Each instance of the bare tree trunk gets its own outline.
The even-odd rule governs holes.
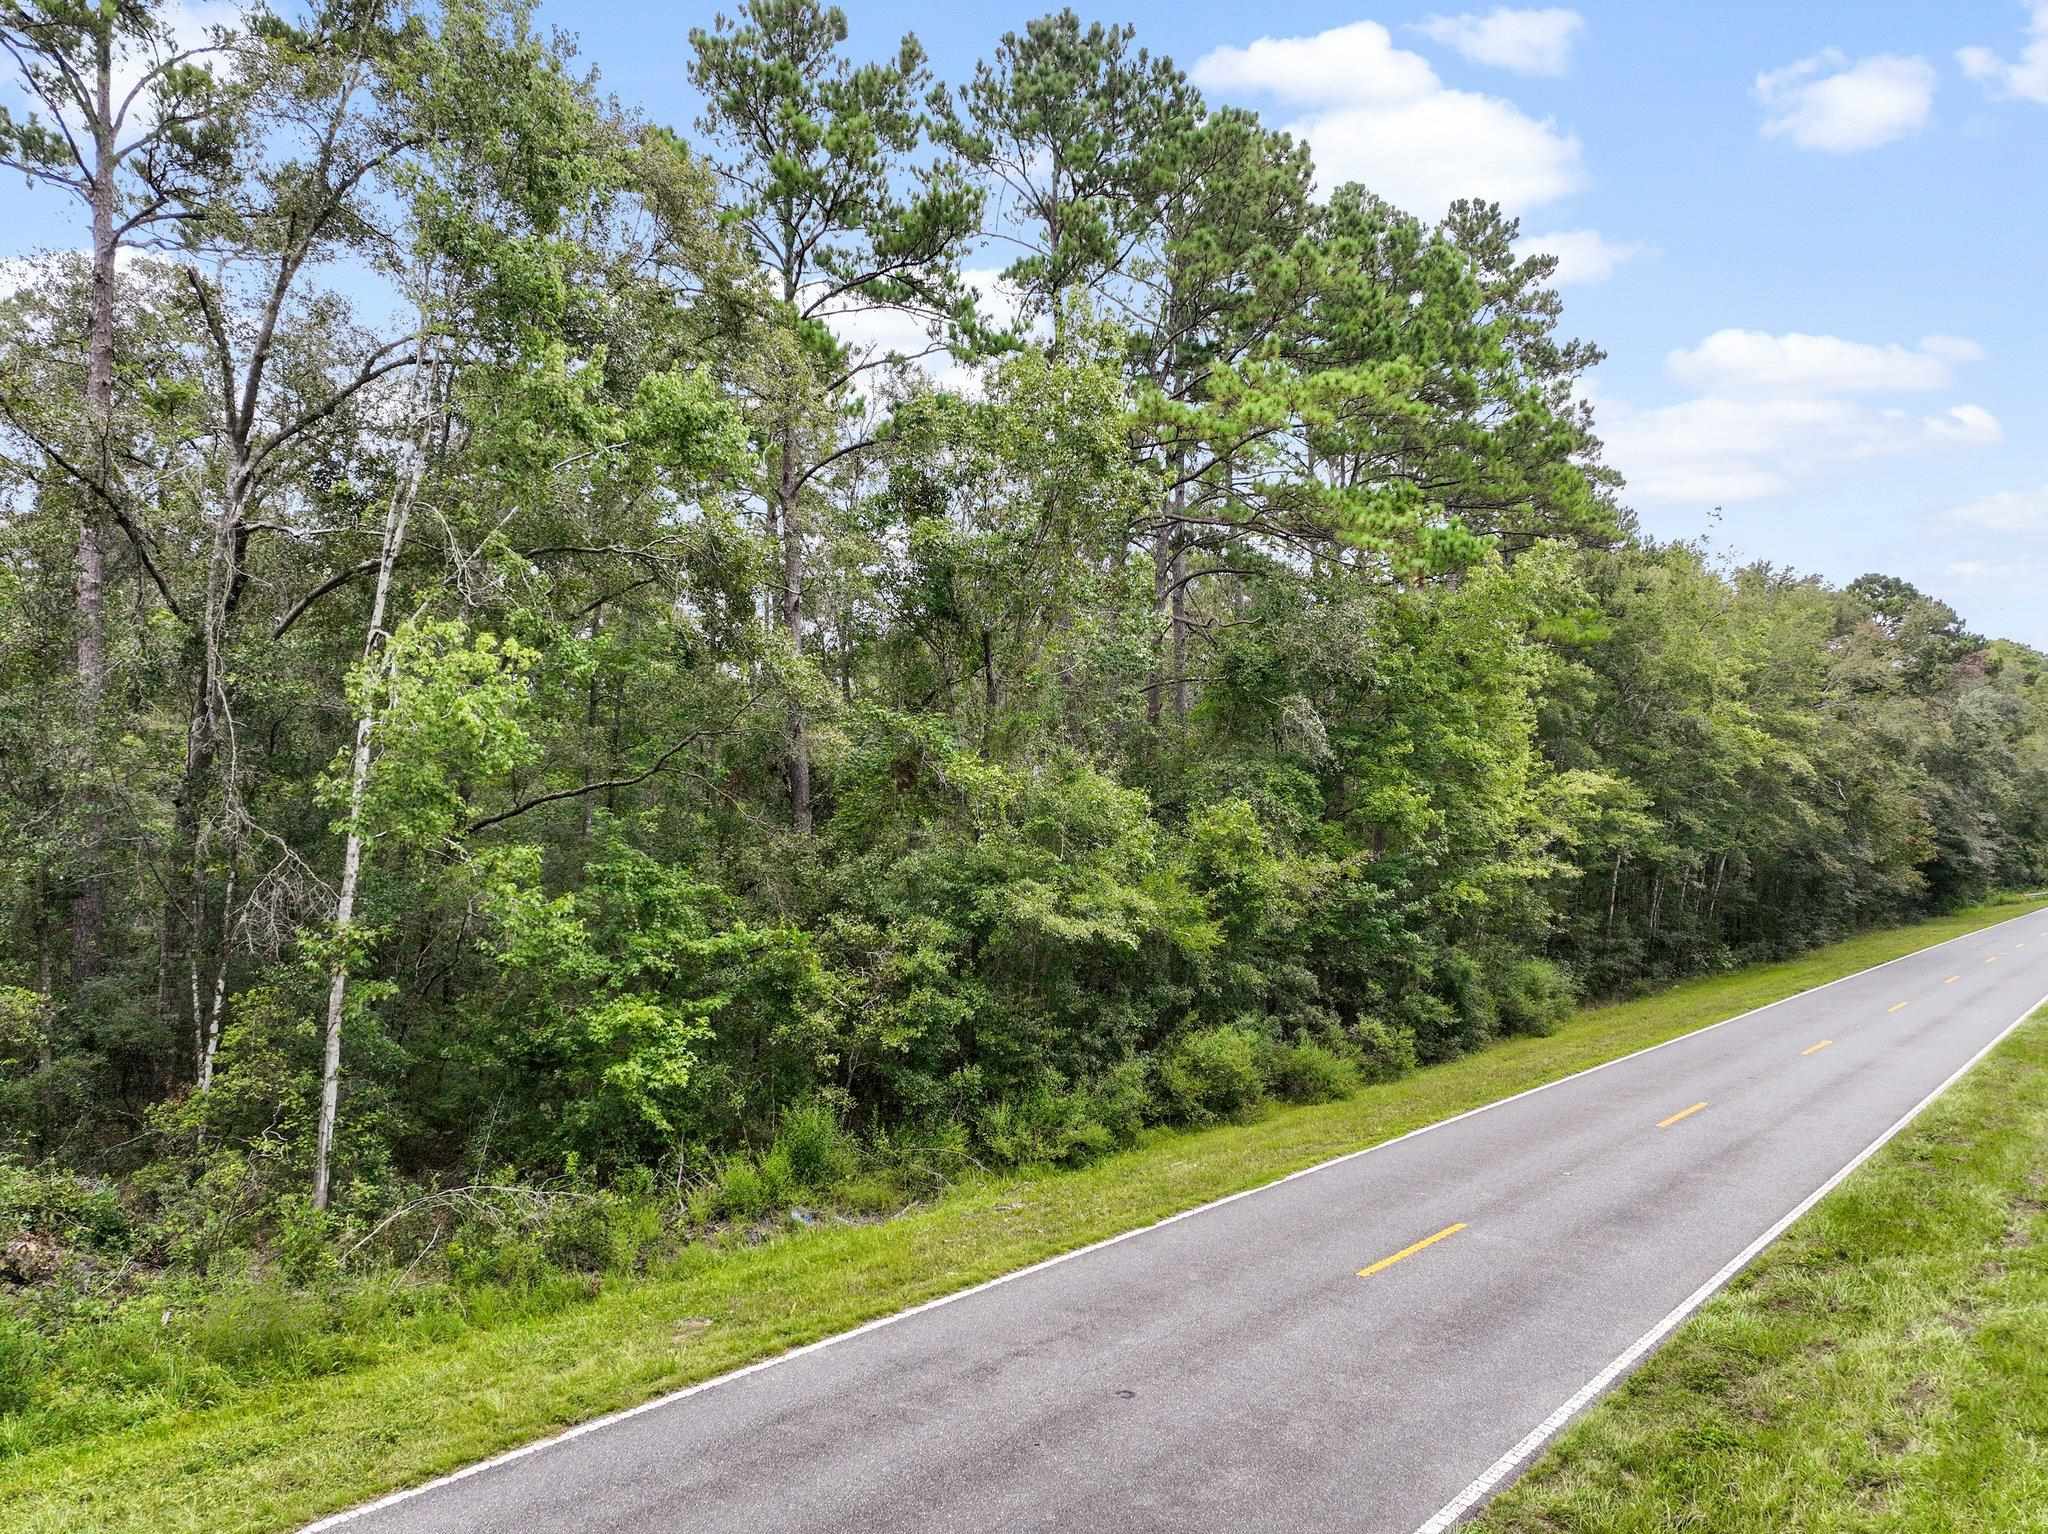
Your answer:
[[[1170,524],[1157,529],[1153,537],[1153,562],[1155,615],[1162,617],[1170,612],[1170,586],[1173,576],[1172,528]],[[1168,682],[1163,663],[1155,660],[1148,686],[1146,701],[1147,724],[1156,726],[1162,716]],[[1155,633],[1155,656],[1161,653],[1156,646],[1166,637]]]
[[[72,909],[72,968],[75,981],[90,979],[99,968],[105,920],[105,886],[100,861],[106,842],[106,812],[98,780],[98,722],[105,685],[104,574],[100,508],[90,494],[82,496],[76,575],[77,631],[76,648],[81,736],[89,773],[85,874]],[[110,485],[116,239],[113,227],[116,157],[112,118],[112,26],[102,24],[97,41],[93,132],[95,159],[90,194],[92,237],[91,268],[91,328],[88,365],[88,406],[96,439],[98,484]]]
[[[235,884],[235,869],[230,867],[221,914],[221,941],[210,1006],[200,1047],[197,1071],[197,1087],[202,1092],[210,1090],[219,1042],[224,1009],[225,989],[228,970],[232,907]],[[195,955],[195,977],[197,960]]]
[[[343,865],[337,897],[325,1029],[312,1203],[323,1211],[329,1205],[332,1152],[337,1115],[343,1021],[349,972],[348,940],[366,848],[360,823],[371,762],[371,739],[375,721],[375,711],[368,699],[356,722]],[[429,431],[432,388],[426,356],[426,320],[423,312],[415,378],[419,413],[412,454],[387,512],[371,611],[366,630],[364,661],[366,666],[382,652],[388,672],[391,661],[385,629],[385,617],[393,574],[424,470]]]
[[[1174,713],[1177,721],[1185,721],[1188,705],[1188,674],[1187,670],[1189,629],[1186,612],[1187,570],[1187,550],[1177,524],[1171,568],[1170,635],[1173,671],[1172,692]]]
[[[780,458],[778,502],[783,561],[782,617],[793,657],[800,658],[803,652],[802,599],[803,568],[799,478],[796,460],[796,428],[792,421],[784,427]],[[813,824],[811,801],[811,766],[805,715],[801,703],[792,700],[789,710],[790,755],[789,774],[793,821],[797,833],[809,835]]]

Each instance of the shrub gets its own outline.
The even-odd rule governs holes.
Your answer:
[[[8,1157],[0,1157],[0,1246],[6,1235],[16,1232],[44,1236],[66,1247],[80,1247],[105,1254],[126,1250],[132,1235],[131,1222],[112,1183],[53,1167],[27,1168]]]
[[[1319,1043],[1303,1041],[1269,1047],[1263,1065],[1270,1090],[1283,1100],[1295,1103],[1324,1103],[1344,1099],[1354,1094],[1362,1083],[1359,1066]]]
[[[714,1216],[732,1219],[757,1219],[788,1206],[799,1189],[787,1148],[777,1144],[759,1159],[738,1156],[726,1161],[717,1178],[709,1210]]]
[[[1159,1061],[1158,1074],[1161,1091],[1174,1116],[1189,1123],[1204,1123],[1220,1118],[1240,1117],[1258,1103],[1264,1095],[1264,1082],[1258,1065],[1262,1040],[1252,1029],[1240,1025],[1222,1025],[1182,1035]]]
[[[331,1221],[327,1212],[313,1207],[309,1198],[294,1194],[279,1200],[275,1249],[280,1271],[295,1284],[308,1284],[332,1272],[337,1264],[331,1240]]]
[[[773,1144],[785,1155],[795,1186],[813,1190],[829,1187],[843,1180],[855,1170],[856,1158],[853,1148],[830,1106],[813,1100],[785,1113]]]
[[[1417,1046],[1414,1032],[1408,1027],[1387,1024],[1372,1018],[1361,1018],[1351,1031],[1351,1037],[1364,1078],[1371,1083],[1395,1080],[1413,1071],[1417,1064]]]
[[[1576,984],[1562,967],[1541,958],[1529,957],[1510,964],[1502,979],[1498,998],[1501,1018],[1508,1031],[1542,1036],[1551,1034],[1571,1013],[1577,1002]]]
[[[1129,1145],[1135,1141],[1147,1122],[1157,1115],[1150,1062],[1142,1057],[1131,1057],[1120,1062],[1090,1084],[1091,1117],[1106,1129],[1118,1145]]]
[[[1466,1049],[1464,1029],[1458,1014],[1441,998],[1426,992],[1416,991],[1402,997],[1397,1007],[1398,1029],[1412,1039],[1418,1061],[1433,1063],[1454,1058]]]
[[[550,1266],[588,1273],[605,1271],[621,1264],[614,1259],[614,1200],[604,1195],[554,1198],[542,1219],[539,1238],[541,1254]]]
[[[975,1118],[977,1135],[991,1161],[1009,1167],[1047,1163],[1081,1163],[1113,1147],[1115,1134],[1092,1116],[1092,1094],[1065,1090],[1058,1078],[1049,1076],[1018,1096],[984,1106]]]
[[[1467,1052],[1483,1046],[1497,1031],[1499,1023],[1498,1001],[1480,965],[1465,954],[1453,951],[1442,955],[1437,966],[1437,986],[1450,1005],[1457,1019],[1454,1054]]]

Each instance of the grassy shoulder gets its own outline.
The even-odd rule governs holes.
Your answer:
[[[2018,1533],[2048,1528],[2048,1222],[2048,1010],[2042,1011],[1800,1222],[1619,1389],[1576,1424],[1473,1525],[1484,1534],[1640,1534],[1684,1530],[1687,1534]]]
[[[0,1459],[0,1527],[26,1534],[77,1530],[252,1531],[280,1529],[650,1397],[1549,1081],[2038,906],[2028,899],[1862,936],[1783,963],[1687,983],[1642,1000],[1585,1010],[1550,1037],[1523,1037],[1326,1105],[1276,1111],[1252,1123],[1166,1135],[1077,1171],[968,1178],[925,1207],[878,1224],[820,1224],[759,1245],[693,1245],[655,1275],[593,1286],[586,1302],[437,1333],[431,1324],[366,1317],[366,1333],[326,1371],[223,1393],[217,1404],[138,1417],[137,1424]]]

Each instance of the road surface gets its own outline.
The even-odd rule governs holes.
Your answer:
[[[1600,1068],[528,1449],[313,1526],[365,1534],[492,1530],[515,1534],[780,1534],[784,1531],[1356,1531],[1433,1534],[1455,1523],[1796,1214],[2048,994],[2048,912],[2038,912],[1912,955]]]

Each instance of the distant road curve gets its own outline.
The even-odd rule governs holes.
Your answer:
[[[2048,912],[2037,912],[1933,947],[1488,1107],[701,1385],[311,1525],[356,1534],[652,1534],[835,1531],[1356,1531],[1437,1534],[1460,1520],[1767,1243],[2048,997]]]

